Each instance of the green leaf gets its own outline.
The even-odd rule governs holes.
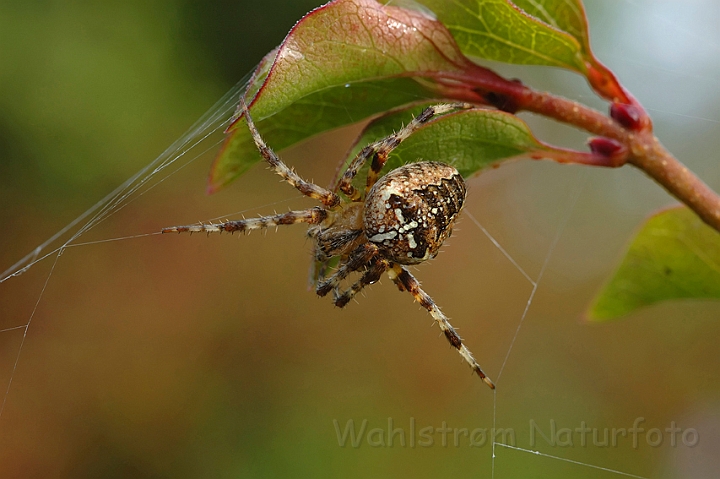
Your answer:
[[[597,321],[612,319],[628,314],[639,308],[663,301],[675,299],[720,299],[720,234],[701,221],[695,214],[685,207],[678,207],[656,214],[647,221],[632,241],[621,265],[593,302],[588,313],[589,319]]]
[[[423,12],[382,5],[372,0],[336,0],[311,12],[296,24],[277,51],[267,56],[259,68],[248,91],[258,91],[251,109],[259,130],[273,148],[280,149],[322,131],[357,121],[407,102],[432,96],[417,84],[401,77],[420,76],[425,72],[461,71],[469,64],[444,26]],[[209,190],[214,191],[230,182],[260,158],[255,152],[251,140],[242,123],[236,122],[229,130],[229,134],[211,172]],[[286,139],[272,133],[281,129],[291,133]],[[396,77],[395,83],[385,84],[377,82]],[[378,93],[383,86],[390,89],[384,93]]]
[[[428,123],[420,128],[393,150],[385,166],[385,171],[389,171],[404,164],[423,160],[444,162],[454,166],[466,178],[506,160],[526,156],[537,158],[553,156],[553,152],[560,151],[542,143],[533,136],[527,124],[514,115],[494,110],[471,109],[445,115]],[[354,156],[366,145],[391,134],[420,113],[425,106],[418,106],[413,108],[386,115],[370,123],[359,137],[344,164],[348,165]],[[362,187],[369,163],[357,176],[356,186]]]
[[[586,67],[583,55],[583,47],[575,36],[557,28],[571,25],[562,18],[557,18],[551,13],[546,14],[543,21],[528,14],[508,0],[419,0],[425,5],[434,11],[438,17],[451,31],[463,53],[472,56],[509,63],[545,65],[565,68],[586,74]],[[549,10],[556,3],[565,3],[558,0],[543,2]],[[555,20],[557,27],[544,23],[549,20]]]
[[[590,47],[589,30],[586,14],[581,0],[514,0],[515,4],[529,14],[548,24],[573,36],[579,43],[584,64],[583,72],[591,86],[601,97],[611,101],[619,101],[623,103],[634,103],[631,98],[621,85],[613,73],[596,58]]]
[[[590,53],[588,27],[587,20],[583,5],[581,0],[512,0],[517,6],[530,15],[546,23],[559,30],[569,33],[579,42],[583,49],[584,53]]]
[[[256,122],[258,129],[266,142],[275,150],[279,151],[320,132],[356,122],[368,117],[402,105],[431,98],[435,95],[410,78],[398,78],[378,81],[354,83],[323,90],[302,98],[278,114]],[[229,134],[220,154],[216,159],[211,172],[209,191],[213,192],[230,183],[257,162],[262,159],[243,121],[242,128],[237,128]]]

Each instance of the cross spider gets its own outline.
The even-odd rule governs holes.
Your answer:
[[[246,104],[242,100],[241,107],[256,146],[272,170],[303,194],[321,202],[323,206],[268,216],[214,224],[201,224],[163,228],[162,233],[179,232],[242,232],[274,226],[306,223],[311,225],[307,234],[315,240],[314,257],[321,266],[315,292],[323,297],[332,291],[334,304],[342,308],[367,285],[374,283],[386,272],[401,291],[407,291],[429,312],[449,342],[482,380],[493,389],[495,385],[484,373],[447,318],[406,267],[435,257],[443,243],[451,234],[453,225],[461,210],[466,196],[466,186],[462,177],[454,167],[438,162],[419,162],[407,164],[379,177],[390,152],[434,116],[473,106],[464,103],[444,104],[429,107],[396,133],[371,144],[361,150],[343,173],[337,188],[351,201],[343,202],[337,193],[304,180],[267,146],[254,125]],[[372,157],[363,195],[352,183],[359,170]],[[360,278],[345,291],[341,291],[340,284],[351,272],[361,272]],[[325,272],[330,259],[339,257],[339,263],[333,273],[326,277]]]

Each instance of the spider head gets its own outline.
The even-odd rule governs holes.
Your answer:
[[[409,164],[393,170],[383,177],[372,187],[365,201],[363,225],[368,240],[377,246],[384,257],[393,262],[405,265],[417,264],[435,257],[443,243],[451,234],[453,225],[463,206],[466,194],[466,187],[463,178],[454,167],[439,162],[420,162]]]

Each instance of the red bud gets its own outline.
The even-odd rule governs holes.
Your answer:
[[[620,142],[609,138],[599,137],[589,139],[588,144],[590,149],[593,153],[610,158],[618,155],[624,152],[625,148]]]
[[[628,130],[637,131],[642,128],[642,113],[638,108],[632,105],[620,103],[613,103],[610,109],[610,116]]]

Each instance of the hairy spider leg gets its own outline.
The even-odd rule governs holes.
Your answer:
[[[366,242],[361,244],[349,254],[347,258],[341,263],[333,274],[326,279],[317,284],[316,293],[321,297],[326,295],[332,290],[338,290],[340,282],[344,279],[351,273],[361,268],[369,263],[372,258],[378,254],[378,247],[371,243]]]
[[[257,147],[263,157],[270,166],[272,170],[304,195],[322,202],[328,208],[334,208],[340,204],[340,199],[338,195],[331,191],[307,181],[303,179],[291,168],[284,164],[274,151],[268,147],[260,135],[252,119],[245,101],[241,99],[241,105],[247,121],[248,128]]]
[[[375,142],[361,149],[345,171],[341,180],[339,187],[340,191],[346,194],[351,201],[356,202],[361,201],[362,197],[360,191],[355,188],[352,184],[354,178],[370,156],[371,156],[375,153],[381,142]]]
[[[439,326],[441,330],[452,346],[457,349],[459,353],[475,372],[490,388],[495,389],[495,385],[484,373],[472,354],[462,342],[460,337],[450,323],[448,319],[442,312],[429,295],[423,291],[417,279],[406,269],[400,265],[394,264],[392,271],[396,276],[393,279],[397,284],[412,294],[415,300],[419,302],[430,314]]]
[[[241,231],[241,232],[267,228],[273,226],[288,225],[300,223],[317,224],[321,223],[327,216],[327,211],[320,207],[315,207],[307,210],[295,211],[274,215],[213,224],[201,224],[163,228],[160,233],[207,232],[205,233],[222,232],[227,232],[232,233],[236,231]]]
[[[361,195],[352,184],[354,178],[369,158],[373,158],[366,182],[366,195],[378,179],[379,174],[384,166],[391,151],[435,116],[445,114],[458,109],[470,109],[474,105],[467,103],[451,103],[449,104],[439,104],[425,108],[422,112],[409,123],[397,132],[385,138],[364,147],[356,156],[345,171],[339,185],[339,189],[353,201],[360,201]]]
[[[338,289],[335,289],[334,299],[333,300],[335,305],[341,308],[347,305],[350,300],[366,286],[374,283],[379,280],[383,273],[391,267],[386,260],[374,260],[374,258],[369,261],[368,267],[359,280],[352,285],[349,289],[342,293],[340,293]]]

